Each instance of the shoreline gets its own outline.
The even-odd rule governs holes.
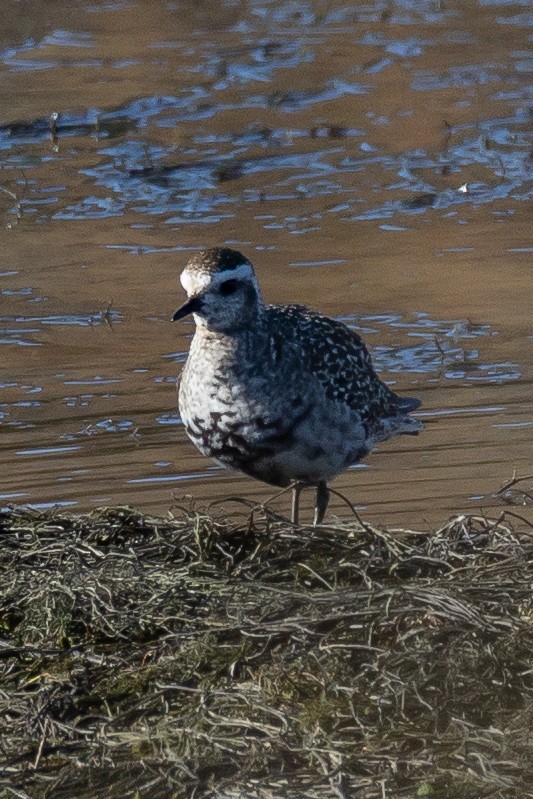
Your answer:
[[[103,508],[84,514],[14,508],[0,513],[0,662],[2,671],[0,699],[0,792],[23,797],[255,797],[380,797],[431,796],[532,796],[533,748],[529,733],[533,714],[533,598],[533,540],[531,524],[506,510],[496,519],[461,514],[433,532],[376,529],[362,520],[296,528],[274,513],[253,512],[238,502],[233,513],[212,515],[191,505],[159,518],[129,507]]]

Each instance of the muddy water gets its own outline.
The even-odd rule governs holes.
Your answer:
[[[168,318],[183,298],[177,277],[191,250],[223,244],[242,249],[254,262],[267,299],[298,301],[340,318],[364,335],[382,375],[399,391],[421,397],[426,430],[422,436],[389,442],[335,482],[372,521],[417,526],[437,523],[456,511],[503,507],[493,493],[513,472],[533,473],[533,281],[531,56],[532,16],[528,2],[322,2],[164,2],[145,0],[74,2],[8,2],[0,35],[0,220],[3,230],[0,275],[0,503],[62,504],[77,509],[125,501],[160,513],[189,493],[202,501],[236,494],[264,501],[271,488],[217,468],[187,442],[176,410],[174,380],[185,358],[191,324],[171,325]],[[332,510],[347,513],[337,501]]]

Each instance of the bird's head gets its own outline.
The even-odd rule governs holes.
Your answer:
[[[172,317],[173,321],[179,320],[193,312],[196,324],[216,332],[230,334],[249,325],[260,311],[262,304],[260,292],[251,262],[237,251],[227,248],[215,248],[198,252],[190,259],[182,273],[180,280],[188,296],[187,302],[178,309]]]

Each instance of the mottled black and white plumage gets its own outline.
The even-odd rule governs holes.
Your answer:
[[[183,271],[180,279],[189,299],[174,315],[174,321],[193,312],[197,327],[179,386],[179,408],[187,433],[199,450],[220,463],[277,486],[297,485],[293,500],[293,521],[297,521],[298,488],[304,484],[317,486],[315,522],[322,521],[328,502],[327,482],[366,455],[376,443],[398,434],[417,434],[423,425],[408,414],[419,406],[419,400],[397,396],[377,377],[362,339],[345,325],[298,305],[264,305],[251,263],[243,255],[226,247],[195,253]]]

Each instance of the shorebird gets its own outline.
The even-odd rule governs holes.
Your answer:
[[[196,253],[186,265],[180,280],[189,298],[172,316],[173,322],[193,313],[196,329],[179,385],[179,411],[188,436],[200,451],[221,464],[278,487],[293,486],[292,523],[299,523],[299,496],[303,486],[316,487],[315,524],[322,523],[329,501],[328,482],[369,453],[375,444],[398,434],[417,435],[423,425],[409,414],[420,405],[419,399],[398,396],[378,378],[363,340],[344,324],[299,305],[265,305],[251,262],[239,252],[228,248],[213,248]]]

